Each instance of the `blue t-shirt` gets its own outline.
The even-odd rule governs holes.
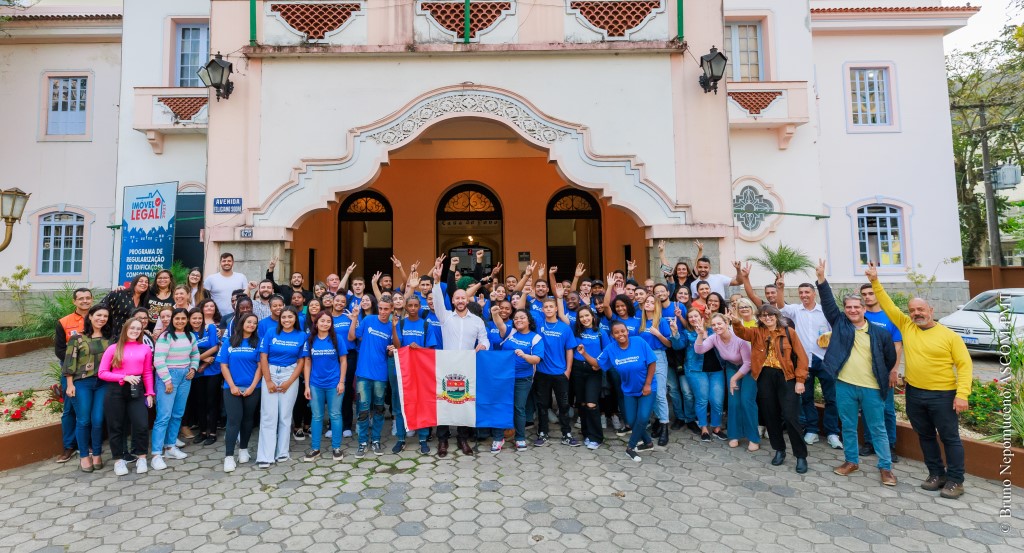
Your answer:
[[[651,321],[648,321],[647,326],[640,332],[639,337],[643,339],[652,349],[657,351],[666,349],[666,346],[656,337],[650,331],[653,325]],[[668,339],[671,339],[671,329],[668,318],[662,317],[659,321],[658,329],[662,336]]]
[[[197,335],[197,340],[196,344],[200,354],[204,353],[213,347],[219,344],[218,329],[216,324],[211,323],[207,325],[202,334]],[[199,376],[209,376],[221,374],[219,363],[214,362],[201,372]]]
[[[535,332],[529,331],[525,334],[522,334],[517,331],[513,331],[508,334],[506,339],[499,346],[502,351],[514,351],[518,349],[529,355],[536,355],[540,357],[543,364],[545,353],[544,339]],[[534,372],[534,367],[521,357],[515,356],[514,360],[515,378],[529,378],[533,376]]]
[[[596,359],[610,342],[606,333],[602,330],[584,329],[576,339],[578,344],[583,344],[586,351],[590,356]],[[574,359],[581,361],[585,361],[584,357],[578,352],[574,352]]]
[[[261,341],[267,335],[276,332],[279,323],[270,317],[268,317],[258,321],[257,334]]]
[[[251,347],[245,339],[238,347],[231,348],[229,339],[225,338],[222,343],[216,359],[216,363],[218,367],[223,363],[228,365],[229,372],[234,383],[240,389],[248,388],[254,380],[261,380],[258,374],[259,352],[259,347]],[[226,379],[222,388],[230,389]],[[261,382],[257,382],[256,388],[261,387]]]
[[[646,381],[648,366],[656,361],[653,351],[647,343],[641,339],[630,339],[627,349],[622,349],[617,342],[613,342],[605,348],[598,359],[599,366],[606,371],[614,367],[620,375],[622,391],[624,395],[634,397],[641,396],[643,387]],[[657,390],[656,376],[651,380],[651,390]]]
[[[268,363],[275,366],[286,367],[295,364],[300,358],[309,357],[307,336],[304,332],[297,330],[283,333],[271,332],[261,338],[260,345],[260,353],[268,355]]]
[[[392,337],[392,326],[390,320],[383,322],[376,316],[365,318],[356,329],[356,337],[360,342],[358,352],[358,365],[355,376],[361,378],[377,381],[387,381],[387,346],[393,344]]]
[[[603,317],[599,327],[611,337],[611,323],[615,321],[620,321],[624,323],[628,331],[629,336],[637,336],[639,332],[640,322],[640,318],[635,316],[631,318],[623,319],[616,314],[609,320],[604,318]]]
[[[498,327],[491,321],[489,320],[485,322],[485,326],[490,344],[490,349],[495,350],[499,349],[503,340]],[[505,335],[506,337],[513,332],[513,326],[511,320],[505,322]]]
[[[865,311],[864,316],[871,324],[884,328],[889,331],[894,342],[902,342],[902,335],[898,328],[884,312],[885,311],[873,312]]]
[[[685,319],[688,311],[685,305],[679,302],[671,301],[667,307],[663,306],[662,311],[662,318],[671,318],[675,317],[677,312],[681,313],[681,318]]]
[[[577,321],[578,315],[576,311],[572,311],[567,309],[564,309],[566,317],[569,321],[570,328],[574,328]]]
[[[527,295],[526,298],[527,305],[534,319],[538,321],[543,321],[545,317],[543,310],[543,300],[539,300],[531,295]]]
[[[335,329],[336,335],[340,341],[344,341],[347,350],[352,350],[356,349],[355,342],[348,339],[350,329],[352,321],[347,314],[344,314],[339,316],[332,316],[333,324]]]
[[[317,388],[336,388],[340,380],[340,357],[345,356],[347,351],[343,340],[337,339],[338,347],[336,348],[330,337],[324,338],[314,337],[312,345],[309,349],[309,357],[311,358],[309,386]]]
[[[430,330],[432,334],[436,347],[442,347],[443,343],[442,327],[439,318],[432,312],[428,311],[425,316],[421,315],[422,318],[425,318],[430,326]]]
[[[399,322],[399,331],[398,333],[401,346],[407,346],[415,343],[421,347],[430,348],[437,348],[438,344],[432,331],[430,324],[424,319],[417,319],[415,322],[408,319],[404,319]]]
[[[564,374],[566,370],[566,351],[576,348],[576,340],[571,329],[563,322],[548,323],[542,320],[537,326],[537,330],[543,338],[544,352],[541,362],[537,367],[538,372],[553,375]]]

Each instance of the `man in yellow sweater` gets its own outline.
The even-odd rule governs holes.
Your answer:
[[[902,333],[905,364],[906,396],[906,412],[913,428],[917,434],[930,477],[920,486],[927,491],[941,490],[941,497],[954,499],[963,495],[964,463],[964,451],[960,437],[958,414],[967,409],[973,377],[972,361],[963,340],[951,330],[934,320],[932,307],[923,298],[913,298],[908,305],[909,316],[901,311],[893,302],[877,279],[877,269],[872,263],[865,271],[880,306]],[[935,432],[942,441],[946,456],[945,465]]]

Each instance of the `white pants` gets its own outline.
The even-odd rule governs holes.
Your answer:
[[[266,385],[261,387],[261,408],[259,439],[256,459],[256,463],[272,463],[279,458],[287,458],[289,454],[293,408],[300,384],[297,379],[291,384],[286,392],[270,393]],[[271,380],[275,385],[279,385],[290,378],[295,369],[295,365],[284,367],[269,365]]]

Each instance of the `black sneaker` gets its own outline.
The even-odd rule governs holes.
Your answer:
[[[895,464],[899,462],[899,458],[896,452],[895,446],[890,447],[891,457],[891,463]]]
[[[305,438],[305,434],[303,430],[301,429],[298,429],[294,430],[293,435],[294,439],[298,441],[303,441]]]
[[[682,421],[677,419],[677,420],[672,423],[670,428],[673,430],[679,430],[685,426],[686,425]]]
[[[124,461],[129,464],[134,463],[137,461],[138,457],[130,453],[126,453],[123,458]]]
[[[203,443],[204,446],[209,446],[214,444],[217,440],[216,436],[214,435],[209,435]]]
[[[341,448],[337,448],[332,450],[332,456],[333,460],[338,461],[344,460],[343,459],[343,452]]]
[[[711,434],[707,432],[701,432],[701,441],[704,442],[710,442],[712,441]]]
[[[718,439],[724,441],[728,440],[728,437],[726,433],[721,429],[712,432],[713,436]]]
[[[636,448],[637,451],[646,451],[654,449],[654,445],[653,441],[651,442],[646,442],[639,444]]]
[[[616,431],[616,436],[626,436],[631,434],[632,432],[632,428],[627,425]]]
[[[693,421],[686,423],[686,427],[692,431],[693,433],[698,435],[701,434],[701,427],[697,425],[696,421]]]
[[[420,453],[425,455],[430,453],[430,449],[428,444],[427,441],[421,441],[419,442],[420,448]]]
[[[405,441],[398,441],[393,447],[391,451],[393,454],[397,454],[404,450],[405,445]]]
[[[876,451],[871,443],[866,443],[861,447],[859,451],[859,455],[867,457],[876,455]]]
[[[303,457],[303,461],[310,462],[314,461],[320,457],[321,452],[317,449],[307,449]]]
[[[366,443],[360,443],[355,454],[356,458],[362,458],[365,456],[368,446]]]
[[[635,462],[641,462],[641,458],[634,449],[627,448],[625,451],[628,458]]]
[[[571,447],[578,447],[581,445],[579,441],[574,438],[571,434],[566,434],[561,440],[562,445],[565,445]]]

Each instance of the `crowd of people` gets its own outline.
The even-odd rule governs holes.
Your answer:
[[[783,274],[759,294],[750,283],[750,266],[734,263],[735,275],[714,274],[699,242],[696,264],[666,262],[663,243],[658,245],[664,281],[636,280],[634,261],[599,280],[578,264],[569,279],[558,281],[558,269],[530,262],[522,272],[501,277],[502,266],[485,267],[482,250],[465,263],[441,256],[421,274],[418,261],[407,269],[394,257],[395,274],[355,275],[355,263],[307,289],[304,275],[294,271],[285,285],[274,281],[275,260],[270,262],[264,280],[256,282],[235,271],[232,253],[221,254],[219,272],[205,277],[197,268],[178,286],[169,270],[139,276],[95,304],[90,289],[75,290],[75,310],[57,324],[54,349],[64,368],[63,463],[78,453],[81,471],[101,470],[104,423],[116,475],[167,469],[189,443],[211,445],[223,438],[225,472],[252,461],[261,469],[290,460],[291,442],[310,440],[302,460],[343,459],[343,439],[353,438],[356,457],[385,454],[382,435],[389,408],[393,416],[391,453],[400,453],[415,438],[422,454],[449,455],[450,428],[408,428],[402,414],[395,360],[398,348],[503,349],[515,352],[513,428],[456,428],[457,447],[466,456],[476,453],[472,441],[488,440],[495,455],[509,445],[519,451],[556,442],[550,426],[557,424],[560,445],[599,449],[610,432],[625,438],[624,454],[637,463],[645,452],[668,445],[672,431],[690,430],[704,442],[721,441],[756,452],[766,434],[775,467],[785,464],[788,439],[798,473],[807,473],[809,449],[823,434],[828,447],[844,450],[844,463],[833,470],[844,477],[860,469],[860,457],[876,456],[881,485],[896,486],[894,391],[900,381],[901,357],[905,359],[906,413],[919,437],[929,474],[920,486],[954,499],[963,493],[963,457],[957,414],[966,409],[972,375],[971,360],[961,339],[934,320],[931,306],[921,297],[910,301],[908,316],[893,304],[870,265],[859,293],[834,297],[823,260],[816,267],[817,282],[798,285],[799,304],[786,304]],[[821,421],[815,403],[815,381],[825,401]],[[259,435],[254,461],[249,448],[254,429]],[[859,420],[863,419],[865,442],[858,440]]]

